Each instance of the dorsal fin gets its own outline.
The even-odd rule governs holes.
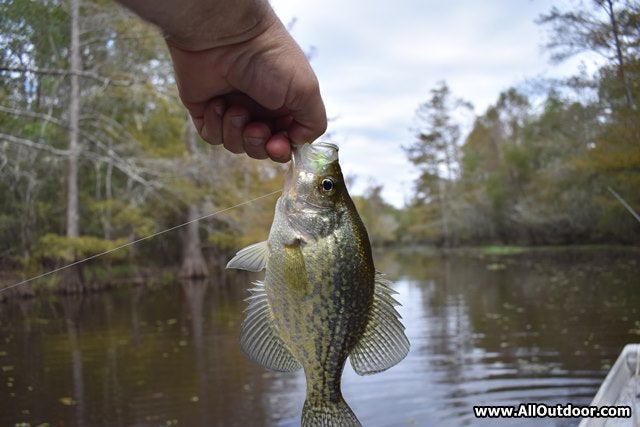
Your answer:
[[[394,307],[400,304],[391,295],[397,293],[387,285],[391,283],[383,277],[381,273],[376,273],[375,280],[374,300],[367,324],[362,336],[349,356],[354,370],[360,375],[372,374],[386,370],[401,361],[408,353],[410,344],[404,332],[404,327],[400,321],[400,316]]]
[[[237,269],[258,272],[262,270],[266,267],[267,260],[269,256],[269,249],[267,241],[263,241],[248,246],[238,251],[234,257],[230,260],[226,266],[227,269]]]
[[[250,303],[246,310],[247,316],[243,323],[240,341],[242,350],[255,362],[269,369],[286,372],[294,371],[302,367],[299,362],[295,359],[278,334],[267,298],[263,282],[254,282],[254,288],[250,289],[252,295],[246,300]]]

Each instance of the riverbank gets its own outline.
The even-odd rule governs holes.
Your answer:
[[[82,268],[83,285],[79,293],[102,291],[122,286],[140,285],[153,286],[174,283],[177,277],[178,267],[141,267],[137,265],[122,265],[108,266],[92,265]],[[40,294],[55,293],[70,293],[60,290],[60,285],[64,278],[64,270],[60,270],[53,273],[39,272],[3,271],[0,275],[0,303],[11,298],[30,298]]]
[[[375,254],[391,251],[417,254],[428,257],[460,256],[492,260],[504,257],[533,254],[551,254],[566,255],[570,253],[590,256],[598,252],[611,256],[617,254],[629,256],[638,255],[640,260],[640,246],[622,245],[578,245],[556,246],[524,246],[502,245],[469,246],[452,248],[440,248],[425,246],[392,247],[374,248]],[[115,265],[109,266],[91,265],[82,268],[83,284],[81,292],[97,292],[121,286],[141,285],[152,286],[174,283],[178,278],[179,264],[171,266],[153,267],[141,267],[137,265]],[[41,293],[69,293],[64,291],[59,291],[60,284],[64,279],[63,270],[50,274],[45,271],[34,271],[26,272],[15,270],[0,272],[0,302],[13,298],[29,298]],[[487,267],[499,269],[502,264],[494,263]],[[213,266],[212,270],[222,271],[225,266]],[[42,275],[47,275],[36,279],[31,279]]]
[[[595,244],[588,244],[586,245],[559,245],[537,246],[497,245],[464,246],[449,248],[440,248],[432,246],[422,245],[409,246],[400,248],[391,248],[403,252],[419,252],[424,254],[441,255],[460,255],[483,256],[506,256],[530,253],[552,253],[581,252],[612,251],[631,254],[636,253],[640,256],[640,245],[617,245]],[[376,248],[375,251],[383,251],[388,248]]]

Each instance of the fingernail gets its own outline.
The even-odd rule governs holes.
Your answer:
[[[231,116],[231,121],[234,126],[238,128],[243,128],[247,121],[248,120],[246,116],[233,116],[232,118]]]
[[[214,106],[214,110],[216,114],[220,117],[222,117],[224,113],[224,106],[221,104],[217,104],[215,105]]]

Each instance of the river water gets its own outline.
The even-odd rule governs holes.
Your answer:
[[[343,394],[364,426],[576,426],[577,419],[477,419],[473,413],[473,405],[515,405],[533,403],[587,405],[625,343],[640,341],[640,255],[636,250],[545,250],[509,256],[448,255],[389,251],[375,255],[377,268],[393,280],[412,349],[407,358],[395,367],[383,373],[360,378],[347,366],[343,379]],[[298,426],[304,398],[304,379],[300,373],[272,373],[249,361],[240,351],[238,342],[248,282],[260,276],[232,272],[206,282],[185,282],[162,286],[140,285],[80,296],[46,296],[25,300],[12,299],[0,305],[0,426]]]

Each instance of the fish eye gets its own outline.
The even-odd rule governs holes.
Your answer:
[[[329,192],[335,189],[335,183],[333,179],[331,178],[324,178],[321,182],[321,187],[323,191],[328,192]]]

